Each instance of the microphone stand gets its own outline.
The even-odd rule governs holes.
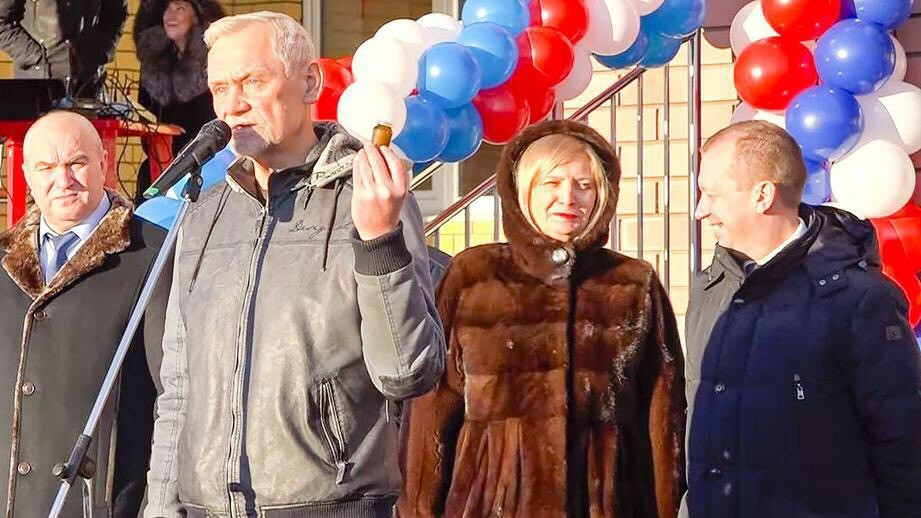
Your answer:
[[[77,440],[66,463],[58,463],[52,470],[52,474],[62,480],[61,484],[47,518],[59,518],[70,489],[78,476],[86,479],[93,478],[95,469],[85,465],[85,457],[92,438],[120,371],[130,345],[166,263],[178,237],[178,231],[190,205],[197,201],[202,188],[201,166],[190,172],[191,176],[183,192],[183,201],[153,265],[131,314],[128,323],[103,382],[83,431]]]

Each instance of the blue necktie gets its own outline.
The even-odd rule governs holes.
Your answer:
[[[68,260],[68,252],[77,241],[79,237],[73,232],[67,232],[66,234],[58,235],[46,234],[46,238],[51,240],[52,246],[54,250],[54,259],[45,273],[45,284],[48,285],[60,269]]]

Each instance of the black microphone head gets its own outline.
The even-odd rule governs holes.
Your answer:
[[[228,144],[232,136],[231,127],[223,121],[217,118],[216,118],[203,125],[198,135],[209,135],[215,138],[216,149],[221,149]]]

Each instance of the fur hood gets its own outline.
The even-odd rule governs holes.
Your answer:
[[[182,57],[179,57],[175,45],[167,36],[162,23],[162,16],[170,0],[142,0],[136,16],[133,31],[137,56],[141,66],[141,85],[157,103],[164,106],[172,104],[188,102],[207,91],[207,49],[203,40],[203,31],[214,21],[225,15],[223,8],[216,0],[185,0],[193,6],[198,17],[199,24],[193,28],[188,47]]]
[[[531,274],[548,282],[569,276],[578,256],[603,247],[607,240],[609,224],[614,216],[619,194],[620,167],[609,142],[596,131],[587,125],[572,121],[554,121],[541,122],[526,129],[504,148],[498,169],[497,180],[497,189],[501,200],[503,227],[516,263]],[[609,190],[606,207],[601,208],[603,214],[594,227],[581,237],[565,244],[541,234],[528,222],[519,205],[514,173],[518,161],[529,145],[541,138],[552,134],[563,134],[572,136],[588,143],[599,157],[608,179]]]

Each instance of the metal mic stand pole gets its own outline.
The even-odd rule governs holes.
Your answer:
[[[198,200],[202,184],[200,167],[192,172],[183,193],[183,201],[157,256],[129,320],[91,412],[82,433],[78,438],[66,463],[58,463],[51,472],[62,481],[49,514],[48,518],[59,518],[64,506],[69,490],[79,475],[89,479],[93,475],[81,473],[87,450],[97,427],[104,407],[112,391],[131,343],[161,274],[177,239],[179,228],[190,205]]]

